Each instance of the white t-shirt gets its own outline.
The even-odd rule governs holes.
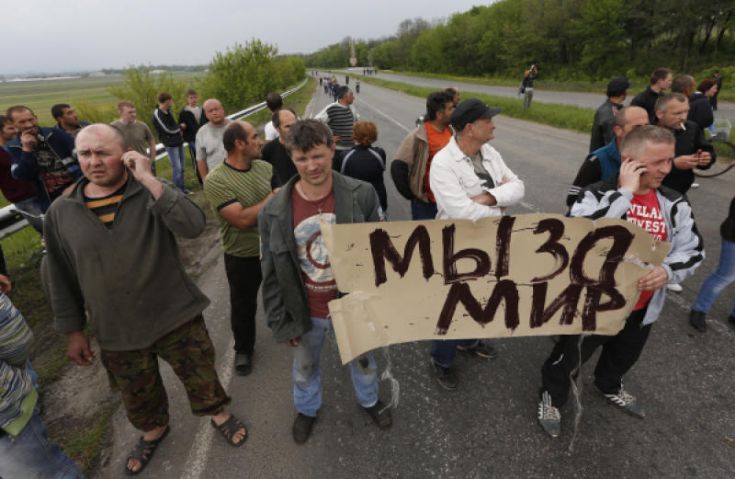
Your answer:
[[[197,161],[206,161],[207,166],[210,171],[216,166],[223,162],[226,157],[226,154],[223,143],[223,137],[226,126],[231,122],[225,118],[225,122],[220,126],[213,125],[212,123],[208,123],[201,127],[197,133],[195,142],[196,144],[196,157]]]
[[[273,125],[272,120],[265,125],[264,129],[265,137],[266,141],[270,141],[275,139],[279,137],[279,135],[278,131]]]

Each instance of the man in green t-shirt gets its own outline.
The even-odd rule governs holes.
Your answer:
[[[241,375],[248,375],[252,369],[252,358],[255,341],[255,317],[257,306],[257,294],[261,281],[258,217],[259,211],[272,195],[272,165],[259,159],[263,143],[252,125],[246,122],[236,121],[227,126],[223,135],[223,143],[227,156],[224,162],[216,166],[205,178],[204,187],[205,194],[218,219],[224,252],[225,267],[230,289],[231,313],[231,325],[235,342],[235,371]]]

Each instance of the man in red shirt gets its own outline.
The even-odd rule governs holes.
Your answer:
[[[571,207],[570,216],[593,218],[621,218],[638,225],[657,241],[669,241],[672,246],[662,265],[651,268],[638,282],[639,297],[622,330],[614,336],[586,335],[582,338],[576,335],[561,336],[542,369],[541,399],[538,409],[538,421],[545,431],[553,437],[559,436],[561,418],[559,410],[567,401],[572,376],[582,362],[586,362],[600,345],[602,350],[594,372],[596,387],[610,403],[637,417],[643,418],[645,414],[637,399],[623,388],[622,378],[636,363],[645,345],[653,323],[657,320],[663,308],[667,281],[680,281],[692,274],[704,258],[703,242],[695,226],[690,205],[683,195],[662,185],[663,180],[671,170],[675,154],[675,137],[668,129],[645,125],[627,135],[621,146],[622,163],[618,177],[612,181],[603,181],[588,186]]]

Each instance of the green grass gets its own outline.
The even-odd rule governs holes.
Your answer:
[[[426,78],[460,82],[474,83],[491,86],[498,86],[519,87],[522,77],[514,78],[487,76],[467,76],[396,70],[386,71],[386,72]],[[539,77],[535,82],[535,87],[540,90],[572,92],[582,92],[597,93],[604,96],[606,91],[608,80],[598,81],[585,81],[577,80],[567,81],[549,80]],[[639,78],[632,78],[629,93],[629,98],[648,87],[648,80]],[[722,101],[735,101],[735,90],[724,88],[717,98]]]
[[[472,95],[464,94],[465,98],[469,96],[480,99],[491,105],[501,107],[504,115],[524,120],[536,122],[556,127],[587,133],[591,130],[595,110],[581,107],[533,102],[530,108],[526,111],[522,111],[522,98],[515,98],[483,94],[472,92]],[[359,76],[364,82],[402,92],[414,96],[424,98],[436,90],[436,88],[415,86],[410,84],[384,80],[375,77]]]
[[[124,76],[118,74],[99,77],[92,77],[69,79],[10,82],[0,82],[0,113],[4,113],[8,107],[20,104],[30,107],[39,118],[39,124],[43,126],[51,126],[55,123],[50,114],[51,106],[58,103],[79,104],[84,104],[96,107],[114,107],[120,100],[109,93],[109,87],[120,86],[124,83]],[[173,72],[173,77],[178,80],[191,80],[202,73],[190,72]]]

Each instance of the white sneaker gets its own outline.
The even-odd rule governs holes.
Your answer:
[[[673,283],[670,283],[666,286],[669,291],[680,293],[684,290],[680,284]]]
[[[699,188],[700,186],[700,184],[695,182],[696,183],[692,183],[691,188]]]

